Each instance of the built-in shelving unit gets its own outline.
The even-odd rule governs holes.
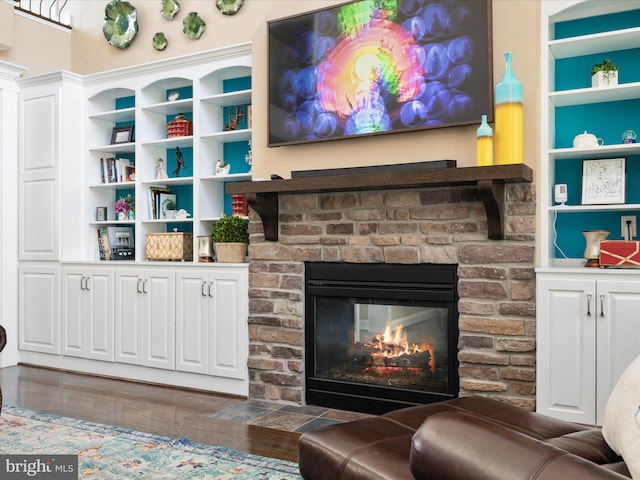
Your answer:
[[[541,54],[542,88],[542,158],[540,176],[542,194],[539,199],[543,218],[540,234],[542,239],[540,261],[542,267],[559,267],[580,265],[585,245],[582,230],[599,229],[611,230],[610,239],[621,239],[620,216],[625,215],[637,215],[640,219],[640,193],[633,186],[640,178],[640,144],[622,144],[622,132],[631,129],[640,134],[640,118],[637,114],[640,103],[640,65],[637,60],[640,50],[640,8],[632,2],[617,1],[607,2],[575,1],[542,1],[543,33]],[[621,205],[582,205],[582,160],[617,158],[626,158],[626,202]],[[619,85],[600,88],[591,88],[591,66],[609,57],[619,68]],[[604,140],[604,145],[596,148],[580,149],[573,148],[573,138],[586,131]],[[554,202],[554,188],[555,184],[567,184],[569,197],[565,206]]]
[[[144,261],[146,234],[177,231],[193,233],[194,252],[197,252],[197,235],[208,235],[214,222],[223,215],[231,214],[231,201],[223,189],[227,183],[251,179],[250,166],[244,160],[250,147],[251,63],[249,44],[168,61],[158,62],[132,68],[92,75],[86,78],[86,109],[89,120],[86,135],[89,150],[86,169],[87,203],[86,260],[97,260],[96,226],[131,226],[135,237],[135,261]],[[151,205],[152,191],[161,187],[169,190],[176,196],[177,208],[186,210],[189,216],[180,219],[166,218],[160,213],[154,213]],[[101,158],[123,159],[135,166],[135,177],[112,183],[103,181]],[[180,114],[192,123],[193,135],[169,137],[166,126]],[[115,201],[130,194],[135,202],[134,214],[126,220],[118,220],[113,208]],[[133,126],[133,137],[130,142],[111,144],[114,128]],[[228,162],[231,166],[229,174],[216,174],[216,160]],[[95,210],[107,206],[107,219],[98,221]],[[159,175],[160,162],[167,175],[166,179]],[[231,113],[238,118],[237,125],[232,125]]]

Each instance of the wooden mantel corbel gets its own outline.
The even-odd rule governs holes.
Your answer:
[[[477,185],[480,198],[485,206],[488,224],[488,237],[493,240],[504,240],[504,227],[505,183],[531,183],[533,179],[533,170],[525,164],[513,164],[482,167],[468,167],[414,170],[409,173],[401,171],[363,173],[349,173],[341,175],[306,177],[265,181],[252,181],[227,183],[225,191],[229,194],[245,194],[249,205],[255,210],[262,220],[266,241],[278,241],[278,195],[310,193],[397,189],[471,185]]]

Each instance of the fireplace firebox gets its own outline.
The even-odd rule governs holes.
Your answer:
[[[306,404],[378,414],[412,405],[435,402],[457,397],[459,389],[457,353],[458,330],[457,293],[457,265],[429,264],[402,265],[398,264],[365,264],[309,262],[305,265],[305,394]]]

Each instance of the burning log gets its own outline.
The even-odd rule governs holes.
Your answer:
[[[412,354],[405,354],[394,357],[384,357],[384,366],[389,367],[413,368],[430,369],[431,368],[430,364],[431,358],[430,352],[428,350]]]
[[[374,365],[374,354],[378,352],[377,348],[357,342],[357,343],[350,345],[347,352],[348,358],[356,365],[367,367]]]

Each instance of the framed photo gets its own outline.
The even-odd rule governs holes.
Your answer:
[[[483,113],[493,119],[493,86],[491,0],[433,0],[425,1],[403,0],[391,2],[359,0],[268,22],[268,147],[464,125],[479,124]]]
[[[128,143],[133,141],[134,124],[128,126],[114,127],[112,131],[111,144],[115,144]]]
[[[625,195],[626,179],[626,158],[607,159],[583,160],[582,189],[582,205],[588,205],[624,204],[626,199]]]

